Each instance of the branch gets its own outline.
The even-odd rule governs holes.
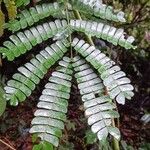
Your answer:
[[[119,143],[119,141],[113,137],[113,144],[114,150],[120,150]],[[116,120],[112,119],[112,126],[115,127],[115,121]]]
[[[14,148],[10,145],[5,142],[1,139],[0,140],[1,144],[2,143],[8,147],[12,150],[17,150]]]

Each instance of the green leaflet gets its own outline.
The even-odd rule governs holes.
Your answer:
[[[91,14],[97,17],[99,17],[103,19],[111,20],[117,22],[124,22],[126,21],[124,17],[124,12],[116,10],[114,10],[112,6],[108,6],[104,4],[101,3],[100,0],[92,0],[88,1],[78,0],[71,0],[71,3],[74,9],[76,9],[82,12],[83,13]]]
[[[18,18],[14,20],[10,21],[6,24],[6,28],[7,28],[12,31],[15,32],[21,29],[23,29],[29,26],[31,26],[35,23],[41,20],[42,19],[49,17],[50,15],[61,14],[61,7],[58,3],[54,2],[56,3],[44,3],[41,5],[37,5],[34,7],[30,7],[28,11],[27,9],[23,10],[19,15],[18,13]]]
[[[120,138],[120,133],[118,129],[111,126],[112,122],[111,121],[112,118],[118,118],[119,116],[118,112],[117,112],[114,110],[116,107],[108,96],[104,95],[104,86],[101,79],[93,72],[95,71],[89,71],[90,68],[92,70],[90,66],[82,59],[78,56],[76,56],[75,58],[74,56],[74,61],[73,65],[76,72],[75,76],[76,76],[78,84],[78,87],[82,96],[82,100],[84,104],[85,111],[85,115],[87,116],[88,123],[91,127],[92,132],[97,134],[98,139],[101,141],[107,140],[106,139],[109,133],[110,134],[119,140]],[[79,80],[79,78],[81,78],[83,77],[85,78],[83,82],[83,80]],[[89,74],[89,75],[94,78],[88,78],[87,75]],[[84,66],[85,67],[79,68],[79,65]],[[89,99],[85,99],[86,96]]]
[[[107,87],[108,93],[113,100],[115,98],[117,102],[121,104],[125,104],[125,98],[130,99],[133,97],[134,93],[131,91],[134,89],[132,85],[130,83],[131,81],[127,78],[125,73],[121,71],[120,67],[116,65],[115,66],[115,62],[111,60],[104,54],[93,46],[91,46],[83,40],[78,40],[80,39],[75,38],[72,43],[72,45],[77,52],[78,50],[79,54],[80,54],[97,70],[98,70],[100,76],[103,81],[103,84]]]
[[[30,0],[15,0],[16,5],[17,7],[24,6],[28,5],[30,2]]]
[[[124,30],[122,29],[118,29],[112,26],[107,25],[102,23],[93,22],[93,21],[72,20],[71,19],[70,24],[73,30],[83,32],[88,35],[95,36],[98,38],[103,38],[101,39],[106,40],[111,43],[115,45],[119,45],[127,49],[131,49],[131,48],[135,49],[137,47],[132,45],[133,41],[134,43],[134,38],[131,36],[125,38]]]
[[[6,88],[5,86],[6,96],[5,94],[6,99],[10,101],[10,104],[15,106],[19,104],[18,103],[23,101],[27,98],[26,97],[30,96],[32,92],[35,88],[35,85],[37,85],[47,72],[48,69],[57,61],[62,57],[67,50],[66,45],[67,47],[67,42],[65,41],[57,41],[57,42],[53,44],[49,47],[47,47],[38,54],[36,56],[23,66],[18,68],[19,73],[17,73],[13,75],[13,79],[8,81],[7,84]],[[68,98],[68,96],[66,93],[65,98]],[[60,46],[63,45],[60,49],[59,45]],[[60,54],[61,52],[61,56]]]
[[[44,141],[43,141],[38,144],[34,145],[32,150],[53,150],[53,145],[48,142]]]
[[[94,144],[97,140],[96,134],[94,134],[91,130],[87,130],[86,133],[85,140],[86,138],[86,144]]]
[[[5,41],[3,44],[4,47],[0,47],[0,52],[2,53],[3,57],[8,57],[6,58],[10,61],[14,60],[15,57],[19,57],[22,53],[23,54],[32,49],[32,47],[38,44],[42,43],[42,41],[44,41],[52,37],[58,33],[62,31],[67,28],[67,21],[63,20],[62,21],[58,20],[53,21],[55,22],[44,23],[43,25],[38,25],[35,27],[30,28],[29,30],[25,30],[24,32],[19,32],[15,35],[11,35],[9,41]],[[16,28],[18,28],[17,25]]]
[[[3,57],[8,57],[6,58],[10,61],[14,60],[15,57],[19,57],[22,53],[23,54],[32,49],[32,47],[36,45],[41,43],[46,40],[54,36],[54,40],[61,39],[68,37],[72,32],[73,31],[80,31],[90,35],[98,37],[108,41],[114,44],[114,45],[118,45],[118,44],[127,49],[133,48],[137,48],[136,47],[132,45],[134,38],[130,35],[126,40],[123,29],[117,29],[108,25],[105,25],[101,23],[94,22],[92,23],[88,21],[74,20],[70,20],[70,24],[69,27],[66,20],[59,21],[61,20],[56,20],[53,22],[45,23],[42,25],[38,25],[35,27],[30,28],[29,30],[25,30],[24,32],[19,32],[15,35],[10,36],[10,41],[5,41],[3,44],[4,47],[0,47],[0,51],[3,55]],[[16,25],[14,28],[19,29],[19,26]]]
[[[38,108],[35,113],[35,117],[32,121],[32,126],[30,130],[30,133],[35,134],[39,137],[40,137],[42,141],[46,141],[53,145],[53,146],[57,147],[59,142],[59,139],[62,135],[62,131],[60,130],[64,129],[64,121],[66,120],[66,116],[68,104],[67,100],[70,98],[70,91],[71,87],[68,87],[68,83],[72,84],[71,83],[72,77],[69,71],[69,74],[68,71],[69,70],[71,71],[70,63],[71,61],[72,60],[67,57],[63,57],[63,59],[59,64],[59,68],[55,70],[52,74],[52,77],[49,78],[49,82],[45,85],[45,89],[42,92],[42,94],[39,99],[40,100],[37,105]],[[63,80],[68,82],[57,82],[59,80]],[[66,64],[66,66],[63,65]]]

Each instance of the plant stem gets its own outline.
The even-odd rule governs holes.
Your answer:
[[[12,150],[17,150],[14,148],[13,147],[2,140],[0,139],[1,144],[2,143],[8,147]]]
[[[0,53],[0,67],[2,67],[2,57]]]
[[[73,10],[74,14],[76,18],[82,20],[80,13],[76,10]],[[87,38],[88,43],[94,46],[94,43],[91,37],[91,36],[86,35],[86,40]]]
[[[114,137],[113,139],[113,144],[114,150],[120,150],[119,144],[118,139],[117,141]],[[94,46],[94,43],[91,37],[91,36],[86,35],[86,38],[89,43],[90,44]],[[76,18],[82,20],[80,13],[76,10],[74,10],[74,14]],[[115,122],[113,118],[112,121],[112,126],[115,127]]]
[[[67,21],[69,25],[70,21],[68,12],[68,8],[67,4],[68,0],[67,0],[65,4],[66,10]],[[72,45],[70,48],[70,54],[71,60],[73,58],[73,54]],[[70,44],[72,41],[72,37],[70,33],[69,40]]]
[[[119,141],[113,137],[113,146],[114,150],[120,150],[119,143]],[[112,119],[112,126],[115,127],[115,121],[116,120]]]

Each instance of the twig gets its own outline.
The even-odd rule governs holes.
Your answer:
[[[12,150],[17,150],[14,148],[10,145],[5,142],[1,139],[0,140],[1,144],[2,143],[8,147]]]
[[[67,0],[65,4],[66,10],[66,14],[68,25],[70,22],[68,11],[68,5],[67,7],[68,0]],[[71,59],[73,58],[73,54],[72,45],[70,48],[71,53],[70,51],[70,55]],[[72,40],[72,37],[70,33],[69,37],[69,41],[71,44]]]

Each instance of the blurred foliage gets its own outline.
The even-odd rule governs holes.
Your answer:
[[[136,40],[135,43],[138,47],[136,50],[132,51],[133,54],[138,57],[147,59],[149,58],[150,46],[150,0],[129,0],[131,1],[125,0],[104,0],[105,2],[106,3],[112,5],[117,9],[121,10],[125,12],[127,21],[126,23],[117,25],[118,27],[122,27],[123,28],[130,34],[134,36]]]
[[[145,125],[146,124],[150,122],[150,113],[146,112],[148,113],[146,113],[141,117],[141,121],[143,121]]]
[[[70,142],[67,141],[67,142],[59,146],[58,150],[74,150],[74,144]]]
[[[135,148],[130,145],[128,145],[125,141],[121,141],[121,144],[122,150],[135,150]],[[149,150],[150,148],[150,143],[142,143],[138,149],[139,150]]]
[[[7,8],[8,16],[9,20],[12,20],[16,18],[17,10],[15,3],[15,1],[13,0],[3,0],[5,4],[6,10]]]
[[[31,150],[53,150],[53,147],[49,142],[43,141],[41,143],[34,145],[33,149]]]
[[[142,143],[139,149],[140,150],[150,150],[150,143]]]
[[[66,123],[66,128],[68,131],[71,130],[75,131],[76,130],[75,123],[70,121],[71,120],[67,120]]]
[[[0,75],[0,116],[3,114],[6,108],[6,101],[3,96],[4,94],[4,88],[3,90],[5,78]]]
[[[6,18],[8,17],[8,20],[12,20],[16,18],[17,12],[17,8],[15,4],[15,0],[0,0],[0,36],[2,36],[4,32],[4,27]],[[7,10],[7,14],[6,12]]]
[[[1,9],[1,5],[0,7],[0,36],[2,36],[3,35],[4,27],[3,28],[5,21],[5,17]]]
[[[97,137],[96,134],[94,134],[91,130],[87,130],[86,133],[85,140],[86,138],[86,144],[93,144],[97,141]]]

